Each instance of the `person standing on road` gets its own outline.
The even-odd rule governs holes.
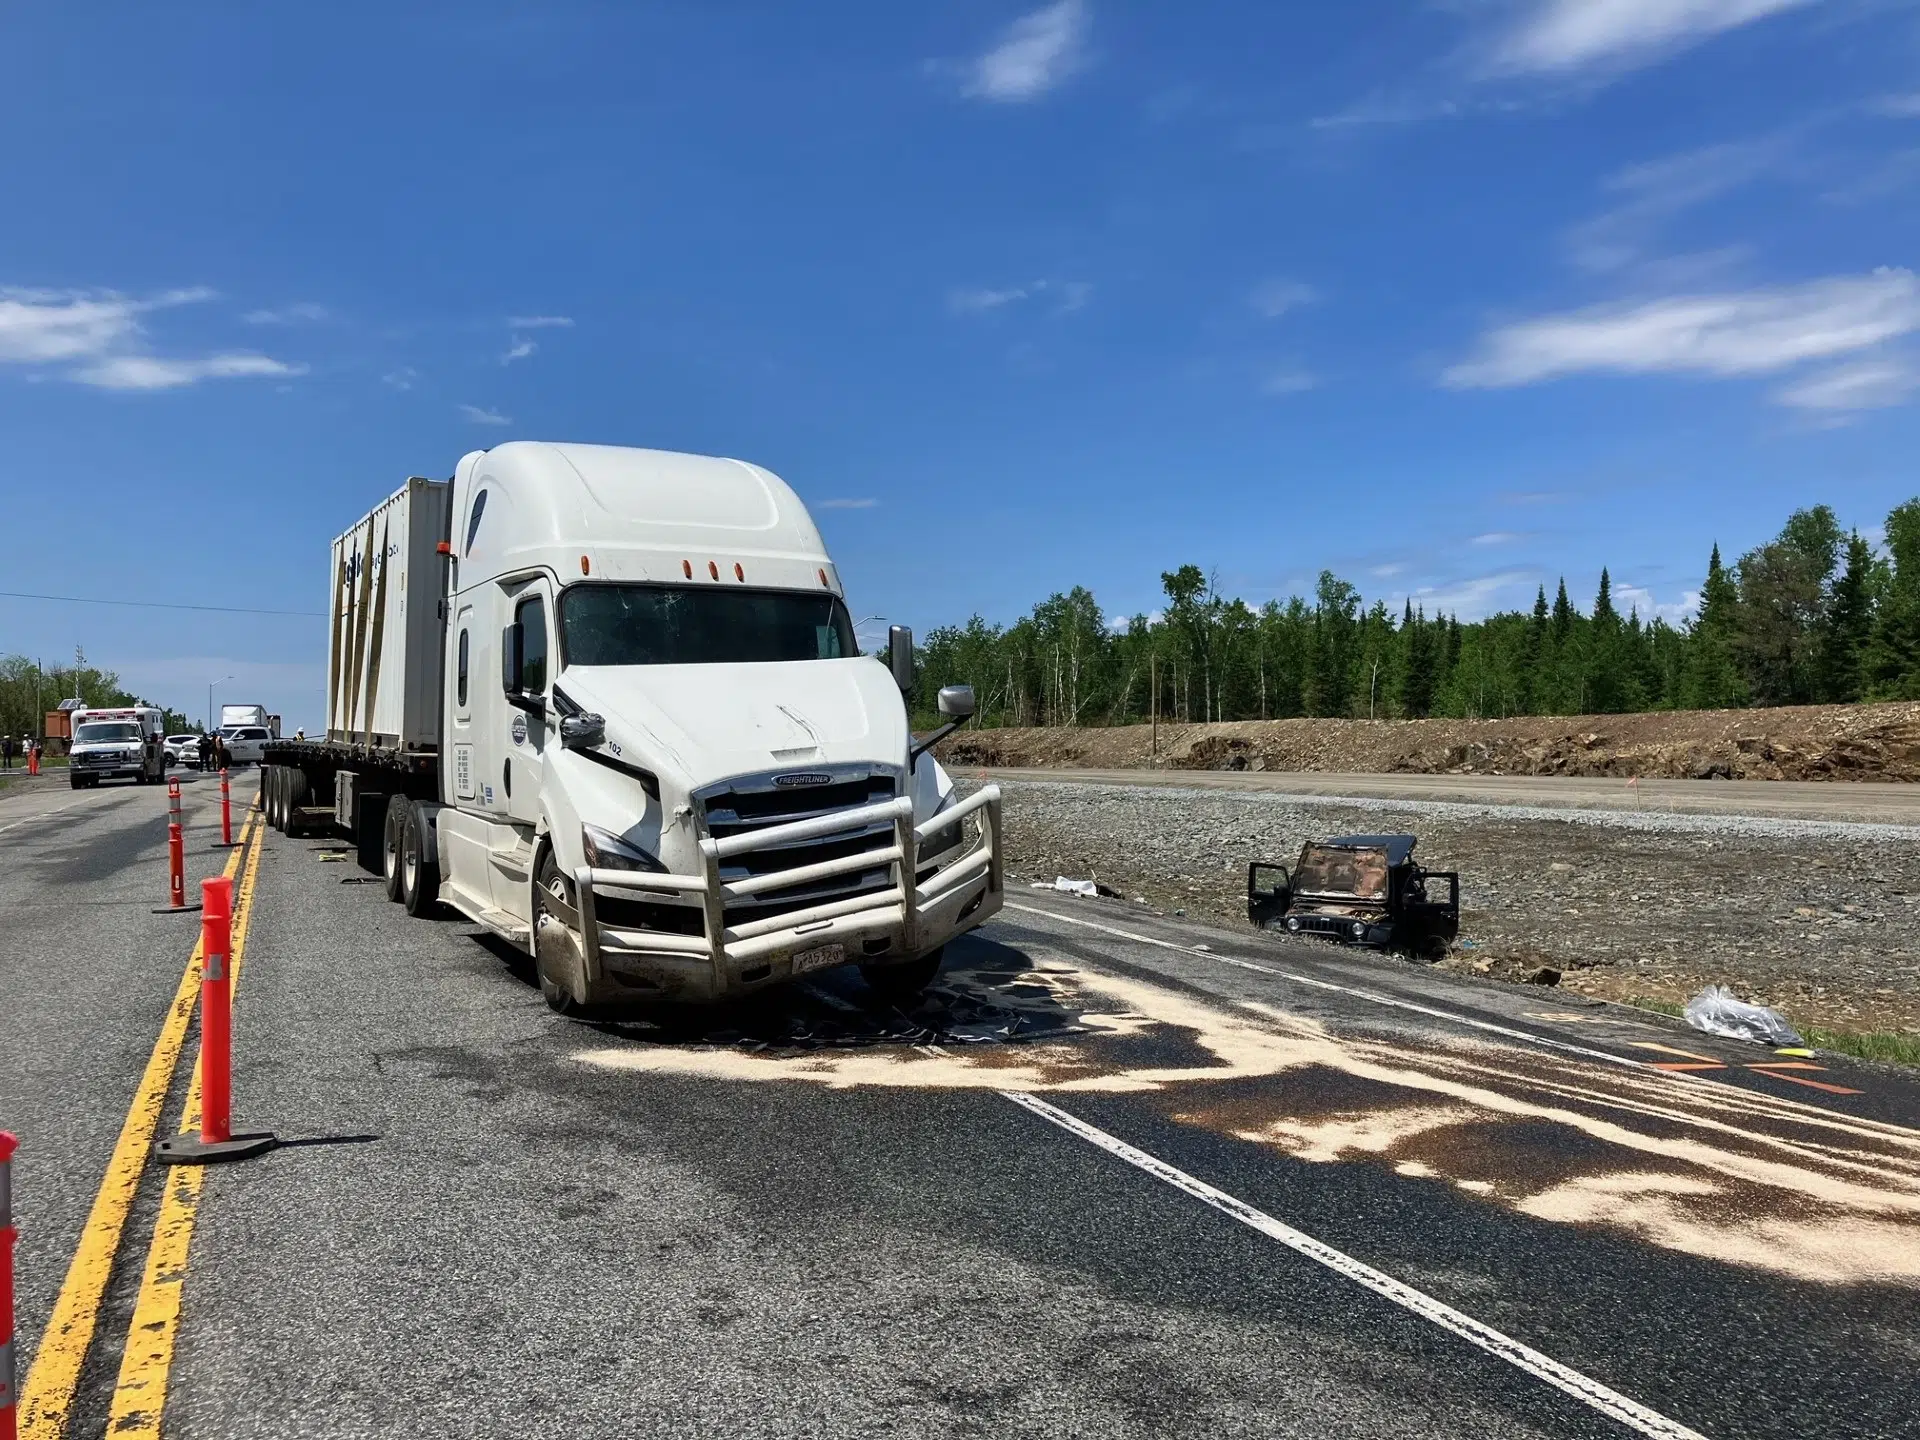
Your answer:
[[[197,744],[198,758],[198,767],[203,773],[210,769],[213,750],[212,738],[203,732],[200,736]]]
[[[15,742],[9,732],[4,737],[0,737],[0,767],[10,771],[13,767],[13,760],[15,748]]]

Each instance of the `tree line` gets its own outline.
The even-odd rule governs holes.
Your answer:
[[[26,733],[44,737],[44,715],[57,708],[63,699],[78,698],[90,706],[111,707],[152,704],[122,687],[117,673],[89,665],[82,651],[76,650],[73,665],[42,667],[39,662],[17,654],[0,655],[0,733],[18,737]],[[202,727],[181,713],[163,708],[166,734],[197,732]]]
[[[1920,698],[1920,502],[1919,497],[1890,512],[1881,549],[1843,528],[1827,505],[1794,512],[1776,537],[1725,565],[1715,544],[1696,613],[1679,626],[1617,605],[1606,569],[1588,609],[1573,604],[1562,578],[1552,598],[1541,585],[1532,607],[1468,621],[1407,602],[1396,613],[1329,571],[1321,572],[1313,596],[1252,605],[1220,594],[1213,580],[1191,563],[1162,574],[1165,609],[1113,623],[1084,586],[1053,595],[1005,628],[980,618],[930,631],[919,648],[921,722],[933,724],[932,699],[941,684],[970,683],[983,726],[1120,725],[1158,717],[1180,722],[1304,716],[1398,718],[1586,714]]]

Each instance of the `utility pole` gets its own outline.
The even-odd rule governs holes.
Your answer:
[[[1157,766],[1157,734],[1158,722],[1157,699],[1157,651],[1150,651],[1150,687],[1151,739],[1150,758],[1152,763]]]
[[[1377,677],[1380,663],[1377,657],[1373,664],[1370,681],[1369,716],[1370,721],[1375,720],[1375,700],[1377,689]]]

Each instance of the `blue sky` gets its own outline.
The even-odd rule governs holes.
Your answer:
[[[1318,3],[555,4],[469,4],[12,7],[0,24],[10,79],[0,90],[0,590],[293,610],[323,608],[328,541],[410,473],[446,476],[463,451],[521,437],[641,444],[750,457],[779,471],[815,506],[856,608],[924,628],[977,611],[1004,622],[1050,591],[1085,582],[1112,614],[1156,607],[1160,571],[1191,560],[1252,601],[1304,589],[1331,566],[1374,595],[1472,614],[1524,603],[1562,572],[1584,605],[1603,565],[1640,608],[1682,613],[1715,538],[1731,556],[1770,535],[1792,508],[1825,500],[1863,529],[1919,490],[1920,9],[1890,0],[1376,0]],[[0,651],[89,656],[167,704],[201,710],[208,680],[311,726],[321,713],[324,622],[0,598]]]

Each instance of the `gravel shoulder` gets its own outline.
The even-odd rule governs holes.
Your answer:
[[[1839,1031],[1920,1031],[1920,826],[1297,795],[1258,791],[1039,782],[998,776],[1004,792],[1010,884],[1090,877],[1151,906],[1235,927],[1245,926],[1245,868],[1254,859],[1290,863],[1304,840],[1339,833],[1405,831],[1417,834],[1424,863],[1462,872],[1462,940],[1444,966],[1518,981],[1546,966],[1561,972],[1560,986],[1598,999],[1683,1002],[1705,985],[1723,982],[1743,996],[1779,1008],[1798,1024]]]

